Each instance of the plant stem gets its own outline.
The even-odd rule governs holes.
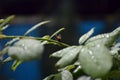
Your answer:
[[[57,41],[52,39],[48,39],[36,37],[26,36],[3,36],[2,39],[6,39],[17,38],[29,38],[39,40],[46,41],[50,42],[47,44],[53,44],[61,46],[68,47],[70,45]]]
[[[49,43],[47,44],[53,44],[61,46],[68,47],[69,45],[55,40],[51,39],[38,38],[35,39],[39,40],[48,41]]]

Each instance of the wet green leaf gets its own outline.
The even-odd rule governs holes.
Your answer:
[[[44,50],[44,46],[42,45],[40,41],[34,39],[30,39],[26,38],[27,39],[20,39],[18,42],[14,43],[14,45],[10,47],[9,47],[8,51],[8,55],[14,59],[18,60],[27,61],[38,59],[40,59]]]
[[[10,25],[6,25],[2,27],[2,30],[4,30],[8,28],[9,26]]]
[[[66,28],[62,28],[58,30],[49,37],[52,38],[60,32],[64,30]]]
[[[3,61],[4,63],[7,62],[14,60],[10,57],[7,58]]]
[[[12,65],[11,69],[14,71],[15,71],[18,66],[23,62],[19,60],[15,60]]]
[[[112,78],[117,79],[115,78],[119,79],[120,79],[120,70],[115,70],[110,72],[106,75],[108,78]]]
[[[76,47],[68,51],[56,64],[56,67],[61,68],[65,67],[71,64],[71,63],[75,63],[74,62],[77,58],[77,56],[79,52],[80,51],[82,46],[77,46],[79,47]]]
[[[87,39],[86,45],[97,44],[102,44],[108,47],[114,46],[113,45],[117,40],[120,36],[120,27],[118,27],[118,28],[111,32],[110,33],[102,34],[92,37],[88,40]]]
[[[5,46],[9,46],[15,42],[16,41],[20,39],[21,38],[15,38],[11,40],[6,43]]]
[[[65,48],[56,52],[53,53],[49,56],[52,57],[61,58],[62,57],[71,50],[77,46],[71,46],[66,48]]]
[[[75,73],[76,73],[82,69],[81,66],[79,66],[72,72]]]
[[[83,70],[84,70],[84,72],[93,77],[101,77],[107,74],[111,68],[112,66],[112,56],[111,56],[109,51],[105,46],[101,45],[97,44],[99,45],[91,46],[92,47],[88,46],[90,47],[83,47],[81,50],[79,57],[79,61],[81,65]]]
[[[94,28],[93,27],[90,31],[80,37],[79,42],[79,44],[83,44],[93,33],[94,32]]]
[[[49,76],[48,76],[42,80],[53,80],[53,79],[55,75],[53,74]]]
[[[62,71],[61,74],[62,79],[60,80],[73,80],[73,76],[72,75],[69,71],[65,70],[66,71]]]
[[[0,19],[0,25],[3,21],[4,23],[4,19]]]
[[[51,21],[43,21],[39,23],[34,26],[28,30],[26,32],[24,35],[28,35],[28,34],[42,25],[50,22]]]
[[[53,74],[49,76],[42,80],[73,80],[73,76],[72,75],[69,71],[65,70],[57,74]]]
[[[61,73],[59,73],[55,75],[53,79],[54,80],[62,80],[62,76]]]
[[[3,26],[4,28],[8,23],[10,21],[16,16],[12,15],[7,18],[5,19],[4,20],[0,25],[1,30],[3,28],[4,30]]]

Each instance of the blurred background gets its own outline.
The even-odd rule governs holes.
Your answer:
[[[10,23],[10,27],[4,31],[4,34],[9,35],[22,35],[30,28],[37,23],[41,21],[47,20],[51,20],[51,23],[44,25],[30,34],[32,36],[43,36],[47,34],[50,35],[60,28],[64,27],[67,29],[61,33],[62,38],[62,42],[64,42],[71,45],[77,45],[79,37],[88,31],[93,27],[95,27],[95,33],[92,35],[97,35],[97,34],[109,32],[120,26],[120,1],[118,0],[0,0],[0,18],[4,18],[11,15],[15,15],[16,16],[14,20]],[[16,71],[12,72],[10,68],[12,63],[3,64],[1,69],[0,70],[0,80],[41,80],[45,77],[52,73],[56,73],[56,67],[55,69],[54,65],[56,61],[55,59],[49,59],[49,55],[53,52],[62,48],[63,47],[61,47],[50,45],[44,47],[46,48],[46,49],[43,55],[42,59],[35,61],[27,62],[23,63],[18,67]],[[8,41],[6,40],[1,40],[0,43],[0,49],[2,49],[4,44]]]

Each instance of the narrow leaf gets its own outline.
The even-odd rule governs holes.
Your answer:
[[[57,62],[55,66],[58,68],[62,68],[72,64],[72,62],[73,64],[75,60],[76,60],[79,53],[81,49],[81,46],[77,46],[79,47],[76,47],[70,50],[68,50],[66,54]]]
[[[61,73],[58,73],[57,75],[56,73],[53,79],[54,80],[62,80],[62,76]]]
[[[18,66],[23,62],[19,60],[15,60],[12,65],[11,69],[14,71],[15,71]]]
[[[31,28],[27,31],[26,32],[24,35],[27,35],[34,30],[42,25],[50,22],[49,19],[48,21],[44,21],[37,24]]]
[[[8,22],[12,20],[12,19],[16,16],[12,15],[10,16],[3,21],[4,22],[0,24],[0,28],[4,27],[7,23],[8,25]]]
[[[58,51],[51,54],[50,57],[53,57],[60,58],[64,55],[70,50],[71,50],[77,46],[71,46],[69,47],[68,47]]]
[[[42,80],[54,80],[52,78],[56,75],[51,74],[53,75],[48,76]]]
[[[4,22],[4,19],[0,19],[0,23]]]
[[[20,39],[19,37],[17,38],[15,38],[9,41],[4,45],[7,46],[8,46],[12,44],[16,41]]]
[[[66,28],[62,28],[56,31],[56,32],[52,34],[50,38],[54,37],[56,35],[65,29]]]
[[[76,73],[82,69],[82,68],[83,67],[79,66],[72,72],[75,73]]]
[[[73,80],[73,76],[72,75],[69,71],[65,70],[66,71],[61,72],[61,75],[62,79],[60,80]]]
[[[1,52],[0,56],[2,56],[7,53],[9,47],[8,46],[4,48]]]
[[[94,32],[94,28],[91,29],[91,30],[82,36],[81,36],[79,40],[79,44],[83,44],[93,33]]]
[[[7,62],[14,60],[10,57],[7,58],[3,61],[4,63]]]
[[[2,27],[2,30],[4,30],[8,28],[9,26],[10,25],[6,25]]]

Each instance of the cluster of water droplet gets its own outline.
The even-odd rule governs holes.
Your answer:
[[[19,41],[15,42],[16,43],[12,46],[8,48],[8,55],[12,58],[17,60],[28,61],[39,58],[41,58],[42,52],[43,54],[44,47],[41,43],[40,41],[33,39],[20,39]]]
[[[81,66],[81,67],[85,73],[91,76],[96,78],[101,77],[105,75],[109,72],[112,67],[113,63],[113,58],[111,54],[111,50],[110,52],[111,47],[118,38],[119,38],[120,34],[120,27],[116,29],[113,32],[104,34],[96,35],[98,36],[92,37],[90,39],[90,37],[93,33],[94,32],[94,28],[93,28],[88,32],[81,37],[80,36],[79,43],[81,45],[77,46],[71,46],[61,50],[53,53],[51,56],[54,57],[60,58],[60,59],[56,64],[57,67],[59,68],[63,68],[72,64],[74,65],[77,62],[79,62],[79,66],[77,67]]]

